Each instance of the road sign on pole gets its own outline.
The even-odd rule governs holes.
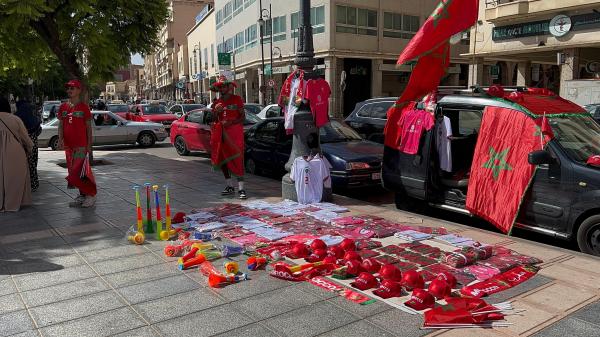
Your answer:
[[[229,66],[231,65],[231,53],[218,53],[218,65]]]
[[[267,83],[269,87],[274,87],[275,85],[275,80],[273,79],[269,79]]]

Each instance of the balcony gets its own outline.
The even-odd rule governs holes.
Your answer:
[[[600,0],[484,0],[485,6],[485,20],[495,23],[498,22],[510,21],[518,18],[522,19],[527,17],[561,13],[566,11],[575,10],[583,10],[597,8],[600,4]]]

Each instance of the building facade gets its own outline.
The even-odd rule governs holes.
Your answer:
[[[311,21],[313,28],[315,56],[318,61],[318,68],[331,87],[330,110],[332,115],[340,117],[349,114],[357,102],[373,97],[390,96],[399,96],[408,82],[411,66],[396,67],[397,57],[437,5],[438,0],[409,1],[404,0],[312,0]],[[297,29],[299,22],[299,0],[216,0],[215,5],[216,48],[218,53],[231,53],[233,57],[231,68],[238,83],[238,90],[247,102],[259,102],[265,104],[275,102],[283,82],[291,71],[297,48]],[[468,59],[459,55],[468,53],[468,39],[466,34],[465,39],[453,47],[449,75],[442,81],[443,85],[467,85]],[[265,76],[261,76],[264,58]]]
[[[596,103],[600,101],[600,42],[597,34],[600,23],[599,0],[481,0],[478,24],[471,31],[471,41],[469,57],[473,66],[470,67],[469,82],[485,85],[496,83],[500,84],[549,88],[564,97],[580,104]]]
[[[216,46],[215,11],[212,4],[208,4],[196,17],[196,24],[187,32],[187,64],[189,69],[188,86],[192,98],[199,102],[207,103],[211,101],[214,95],[209,89],[210,84],[218,75]]]

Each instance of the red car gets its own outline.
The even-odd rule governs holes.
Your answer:
[[[172,123],[171,128],[170,139],[178,154],[182,156],[188,155],[192,151],[202,151],[210,154],[210,144],[211,130],[207,116],[212,112],[209,108],[204,108],[191,111]],[[244,123],[244,129],[246,130],[262,120],[253,114],[246,114],[246,119]]]
[[[164,125],[165,128],[169,133],[172,123],[177,120],[177,116],[167,111],[164,105],[158,104],[139,104],[137,105],[133,105],[130,111],[126,114],[125,118],[128,120],[139,121],[147,121],[151,122],[160,123]]]
[[[127,113],[128,115],[130,109],[128,105],[126,104],[108,104],[106,108],[109,111],[123,118],[127,118]]]

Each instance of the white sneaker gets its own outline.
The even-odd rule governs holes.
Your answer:
[[[81,207],[82,204],[85,200],[86,196],[84,195],[78,195],[74,200],[74,201],[69,203],[69,207]]]
[[[82,208],[89,208],[94,206],[96,201],[96,197],[94,196],[86,196],[85,199],[81,205]]]

